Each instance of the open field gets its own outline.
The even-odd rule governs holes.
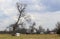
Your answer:
[[[12,36],[8,34],[0,34],[0,39],[60,39],[60,36],[59,36],[55,34],[29,34],[25,35],[27,34],[22,34],[18,37],[16,36]]]

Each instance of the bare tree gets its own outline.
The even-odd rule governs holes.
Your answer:
[[[24,30],[25,28],[24,28],[27,21],[27,25],[32,21],[30,17],[30,14],[29,16],[24,12],[26,7],[26,4],[23,4],[17,3],[17,8],[19,12],[18,20],[16,22],[9,27],[12,27],[13,33],[14,36],[19,26],[23,27]],[[25,21],[22,22],[21,20],[23,19],[21,19],[22,17]],[[34,23],[30,25],[34,26],[36,24]],[[27,30],[25,30],[25,31],[26,31]],[[23,32],[23,31],[22,30],[22,32]]]
[[[19,14],[17,22],[16,21],[13,25],[12,23],[13,30],[13,34],[14,36],[16,32],[15,32],[17,28],[17,26],[18,28],[20,24],[17,23],[19,22],[21,17],[24,16],[24,12],[26,7],[26,4],[23,4],[17,3],[17,8],[19,12]]]

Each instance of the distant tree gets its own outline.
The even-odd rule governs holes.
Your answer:
[[[37,30],[37,34],[41,34],[39,33],[46,31],[41,27],[43,26],[39,26],[39,29]]]
[[[54,32],[55,35],[57,32],[57,28],[54,28],[54,29],[50,31]]]
[[[46,33],[46,34],[50,34],[50,32],[49,28],[47,28]]]
[[[25,28],[18,28],[20,29],[16,30],[16,32],[24,34],[26,34],[27,29]]]
[[[39,26],[39,31],[42,32],[43,30],[42,26]]]
[[[57,32],[57,34],[60,34],[60,22],[57,22],[56,26]]]
[[[35,33],[34,32],[35,27],[33,27],[37,24],[34,22],[33,22],[31,27],[30,25],[31,33]]]

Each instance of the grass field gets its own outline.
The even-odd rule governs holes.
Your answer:
[[[18,37],[16,36],[12,36],[8,34],[0,34],[0,39],[60,39],[60,36],[59,36],[55,34],[29,34],[25,35],[27,34],[22,34]]]

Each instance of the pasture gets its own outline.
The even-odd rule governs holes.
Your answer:
[[[12,36],[8,34],[0,34],[0,39],[60,39],[60,35],[59,37],[57,34],[22,34],[18,37],[16,36]]]

